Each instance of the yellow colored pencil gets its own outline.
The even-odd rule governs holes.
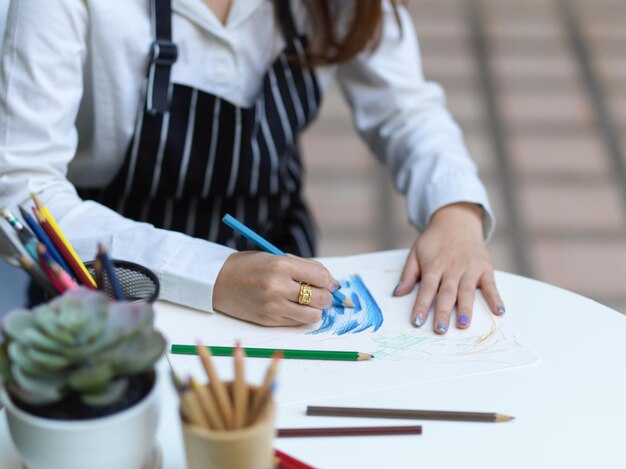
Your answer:
[[[60,228],[58,224],[45,205],[38,199],[33,192],[31,195],[35,204],[39,211],[46,219],[52,228],[57,234],[62,243],[64,244],[70,254],[75,260],[79,267],[94,287],[97,287],[96,282],[88,271]]]
[[[213,393],[224,421],[227,429],[233,429],[234,425],[234,417],[232,405],[225,385],[219,378],[216,371],[213,366],[211,359],[211,354],[207,347],[198,344],[196,348],[201,360],[209,381],[209,386]]]
[[[233,398],[235,419],[234,420],[234,425],[235,429],[242,428],[245,426],[247,416],[249,395],[247,386],[245,382],[244,369],[244,352],[239,342],[237,342],[234,353],[234,364],[235,378],[233,388]]]

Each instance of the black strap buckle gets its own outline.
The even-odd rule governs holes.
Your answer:
[[[177,61],[178,55],[178,48],[173,41],[157,39],[151,45],[151,50],[150,59],[152,64],[171,66]]]

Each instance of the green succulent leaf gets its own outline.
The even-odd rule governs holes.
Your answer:
[[[13,383],[9,383],[7,386],[7,390],[10,395],[26,403],[33,405],[44,405],[53,403],[61,400],[64,396],[62,390],[51,388],[35,392],[32,392],[19,387]]]
[[[68,378],[68,383],[70,387],[78,391],[90,393],[100,391],[115,375],[112,364],[107,363],[103,363],[95,366],[76,371],[70,374]]]
[[[49,337],[63,345],[71,345],[74,343],[74,339],[72,335],[60,327],[57,322],[57,313],[51,309],[40,310],[36,315],[36,319],[35,320],[38,327],[46,333]]]
[[[26,347],[23,349],[26,356],[32,361],[36,363],[39,367],[49,371],[54,372],[61,370],[67,367],[71,364],[70,360],[57,354],[38,350],[36,348]]]
[[[14,363],[11,367],[11,375],[13,379],[13,383],[25,391],[34,394],[49,395],[48,391],[53,390],[59,391],[64,387],[65,381],[65,374],[48,375],[43,377],[36,377],[28,374]]]
[[[26,347],[17,342],[12,341],[7,348],[8,357],[12,363],[18,366],[22,370],[32,376],[37,377],[43,377],[49,374],[49,370],[39,367],[39,365],[28,357],[26,353]]]
[[[42,332],[38,329],[33,327],[25,331],[23,335],[23,344],[24,342],[33,347],[44,350],[54,352],[62,352],[64,347],[62,344],[57,342],[53,339],[47,336]]]
[[[116,369],[119,374],[133,374],[142,372],[151,369],[159,358],[164,353],[166,346],[166,340],[159,334],[155,332],[148,336],[141,344],[141,347],[133,352],[132,355],[126,354],[122,354],[122,358],[115,363]]]
[[[10,312],[5,318],[2,325],[3,333],[10,338],[19,341],[25,340],[23,337],[26,331],[33,327],[34,323],[34,316],[30,311],[22,309],[18,309]]]
[[[83,393],[81,397],[83,403],[94,406],[109,405],[119,400],[124,394],[128,386],[128,381],[126,378],[122,378],[109,383],[101,391],[94,393]]]

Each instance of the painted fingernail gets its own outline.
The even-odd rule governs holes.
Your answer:
[[[499,306],[497,306],[497,310],[500,314],[504,314],[506,311],[505,307],[501,305]]]
[[[396,286],[393,291],[393,296],[396,296],[397,295],[397,291],[398,291],[400,287],[400,283],[397,285]]]
[[[423,325],[424,321],[421,315],[417,315],[419,316],[416,316],[413,322],[414,325],[418,327],[420,327]]]
[[[464,326],[466,326],[467,325],[469,321],[469,317],[467,315],[463,314],[458,318],[458,324]]]
[[[339,283],[335,280],[333,280],[330,285],[329,287],[329,291],[334,292],[340,289],[341,287]]]
[[[436,327],[437,332],[444,333],[445,333],[447,328],[445,323],[441,322]]]

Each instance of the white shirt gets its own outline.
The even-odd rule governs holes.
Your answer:
[[[28,204],[30,192],[35,192],[49,209],[82,259],[94,259],[98,241],[106,245],[112,257],[137,262],[153,270],[161,280],[161,299],[204,310],[212,310],[213,283],[232,249],[127,219],[99,204],[79,199],[71,182],[84,186],[102,185],[113,178],[123,162],[137,117],[152,39],[148,0],[11,0],[0,71],[0,207],[14,208],[19,204]],[[391,169],[397,188],[406,195],[409,221],[422,230],[437,209],[451,203],[465,201],[483,205],[485,238],[490,238],[494,223],[486,192],[464,145],[460,130],[444,107],[444,93],[438,85],[424,80],[416,35],[407,12],[401,7],[402,35],[390,7],[386,3],[382,41],[374,53],[366,51],[346,64],[316,69],[323,94],[333,79],[337,79],[352,109],[355,126],[375,155]],[[226,25],[222,25],[201,0],[173,0],[173,38],[179,48],[179,58],[173,68],[172,81],[197,88],[243,106],[250,106],[259,91],[264,73],[285,45],[275,18],[272,2],[265,0],[234,0]],[[292,0],[292,9],[301,32],[307,29],[306,8],[301,0]]]

